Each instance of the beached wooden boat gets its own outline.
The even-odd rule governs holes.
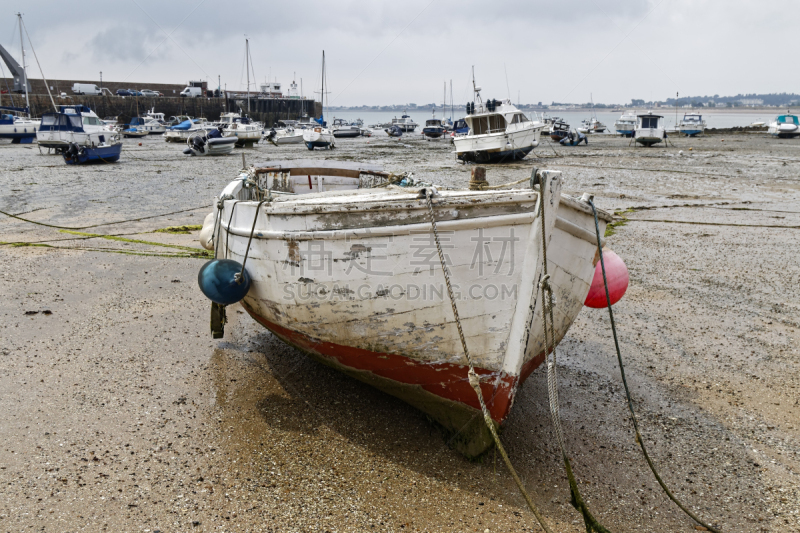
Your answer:
[[[561,194],[560,172],[539,171],[542,192],[529,188],[485,191],[439,190],[432,188],[373,187],[387,175],[363,166],[317,161],[270,163],[264,168],[244,172],[221,192],[221,209],[206,221],[216,228],[216,257],[243,261],[252,234],[252,242],[245,266],[252,283],[241,304],[253,318],[283,340],[317,360],[395,396],[427,413],[453,435],[449,444],[470,457],[482,453],[493,441],[480,413],[478,399],[467,378],[468,365],[461,346],[433,235],[427,194],[433,194],[430,200],[456,295],[459,314],[488,409],[499,427],[507,418],[522,383],[544,359],[539,281],[542,275],[541,201],[545,204],[548,269],[557,303],[555,307],[556,342],[561,340],[584,304],[595,269],[595,230],[591,207],[583,200]],[[600,212],[601,233],[611,216]],[[200,234],[204,246],[213,247],[202,235],[211,235],[211,226]]]

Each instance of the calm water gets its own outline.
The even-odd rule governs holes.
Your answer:
[[[727,128],[739,126],[746,126],[758,121],[768,122],[777,114],[778,110],[770,111],[744,113],[740,112],[722,113],[718,112],[703,114],[708,128]],[[334,117],[349,120],[362,119],[366,125],[390,122],[392,118],[401,116],[403,112],[342,111],[331,112],[327,113],[326,119],[332,121]],[[591,118],[593,114],[589,111],[550,111],[547,116],[564,118],[573,127],[579,126],[582,120]],[[613,128],[614,122],[621,116],[622,112],[613,112],[604,111],[596,113],[598,119],[609,128]],[[661,109],[660,112],[665,118],[667,128],[673,128],[676,123],[676,115],[674,109]],[[412,111],[408,113],[417,124],[424,125],[425,120],[431,117],[430,112],[418,111]],[[455,109],[453,119],[462,118],[465,114],[463,110]],[[684,110],[679,109],[677,117],[679,122],[683,116]],[[441,112],[437,110],[436,117],[442,118]],[[528,116],[535,114],[531,112],[526,112]],[[445,116],[450,117],[449,109]]]

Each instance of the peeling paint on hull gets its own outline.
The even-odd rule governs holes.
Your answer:
[[[465,455],[476,456],[492,444],[479,409],[478,399],[467,378],[468,369],[433,241],[427,206],[417,192],[408,189],[356,190],[280,197],[267,204],[246,200],[235,202],[242,182],[234,182],[226,189],[220,224],[223,235],[216,250],[217,256],[242,261],[250,246],[246,268],[253,282],[242,303],[252,317],[283,340],[321,362],[399,398],[425,412],[451,434],[448,443]],[[471,359],[482,380],[483,397],[498,428],[508,418],[518,387],[543,360],[542,307],[537,288],[541,274],[541,239],[549,240],[548,269],[555,292],[555,342],[559,343],[582,307],[594,272],[594,222],[587,204],[560,194],[560,173],[544,171],[544,192],[521,189],[488,192],[440,191],[432,202]],[[543,230],[539,215],[542,202],[551,214]]]
[[[476,396],[467,379],[468,366],[445,363],[425,363],[401,355],[377,352],[323,341],[278,325],[257,314],[251,307],[243,303],[245,310],[257,321],[289,345],[299,349],[318,361],[401,399],[433,417],[449,433],[448,444],[468,457],[475,457],[492,445],[492,439],[485,425]],[[482,378],[481,386],[487,407],[498,428],[502,425],[510,412],[513,401],[513,395],[524,381],[545,360],[543,352],[526,363],[519,378],[479,368],[474,369]]]

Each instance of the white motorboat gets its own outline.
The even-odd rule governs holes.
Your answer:
[[[458,287],[456,303],[481,392],[495,425],[506,422],[521,384],[545,359],[539,281],[543,275],[542,242],[548,243],[547,268],[556,298],[554,340],[560,342],[584,305],[594,275],[597,249],[594,217],[586,199],[562,195],[560,171],[537,171],[538,188],[483,191],[438,190],[434,187],[374,187],[384,173],[358,166],[316,160],[285,165],[273,163],[244,171],[219,194],[219,211],[206,218],[200,244],[215,251],[216,258],[201,270],[198,281],[212,301],[212,333],[217,339],[223,335],[224,305],[238,301],[253,318],[280,339],[318,361],[395,396],[425,412],[456,437],[449,442],[461,452],[474,458],[493,443],[468,378],[468,368],[447,291],[432,224],[447,237],[444,247],[452,284]],[[226,260],[237,276],[243,264],[248,285],[231,298],[226,293],[214,300],[215,268]],[[612,217],[599,211],[600,235]],[[544,232],[541,216],[546,209]]]
[[[299,144],[303,142],[303,130],[287,126],[288,127],[277,129],[273,128],[263,136],[264,140],[276,145],[291,144]]]
[[[145,121],[142,125],[143,129],[149,133],[147,134],[162,134],[166,132],[166,123],[164,113],[156,113],[153,108],[145,114]]]
[[[163,139],[167,142],[184,142],[196,133],[205,133],[217,127],[210,123],[204,118],[191,119],[187,117],[184,121],[176,125],[168,127]]]
[[[458,160],[482,163],[501,162],[522,159],[539,144],[541,132],[546,126],[538,121],[532,121],[508,100],[489,100],[484,103],[480,94],[481,88],[476,85],[473,77],[473,87],[477,108],[475,101],[469,103],[465,120],[469,128],[466,133],[456,134],[453,138]]]
[[[99,145],[109,143],[118,139],[119,134],[107,125],[87,106],[79,105],[61,105],[58,113],[46,113],[42,115],[40,127],[36,134],[38,143],[40,147],[62,151],[66,149],[72,143],[81,146]]]
[[[636,112],[624,112],[621,116],[615,123],[614,126],[616,132],[624,137],[633,137],[636,128],[637,120]]]
[[[262,135],[262,130],[261,125],[251,120],[249,117],[243,117],[238,113],[222,113],[217,124],[223,127],[223,135],[228,136],[235,136],[237,139],[236,146],[243,146],[258,143]]]
[[[417,128],[418,124],[414,122],[406,112],[404,111],[403,115],[399,118],[393,118],[389,127],[396,126],[404,132],[413,132]]]
[[[800,135],[800,122],[798,122],[798,116],[788,113],[779,115],[768,125],[768,134],[781,138],[793,138]]]
[[[695,113],[685,113],[683,119],[678,124],[678,131],[687,136],[694,136],[703,133],[706,127],[706,122],[703,120],[702,115]]]
[[[637,115],[637,125],[634,133],[634,137],[636,142],[645,146],[651,146],[661,142],[666,138],[666,131],[664,125],[663,116],[653,114],[649,111],[648,113]]]
[[[184,154],[198,156],[205,156],[228,155],[233,151],[237,141],[236,137],[223,135],[224,130],[222,125],[209,131],[196,131],[186,140],[188,148],[184,150]]]

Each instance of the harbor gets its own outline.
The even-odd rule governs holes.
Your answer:
[[[247,16],[210,6],[146,2],[125,8],[62,15],[51,9],[14,13],[12,32],[0,38],[0,398],[0,526],[4,531],[425,532],[567,532],[702,531],[732,533],[800,531],[799,263],[795,244],[800,225],[800,94],[791,93],[793,74],[763,41],[740,38],[787,16],[786,7],[638,2],[629,5],[476,10],[435,3],[337,5],[331,9],[246,6]],[[658,41],[670,43],[656,63],[645,50]],[[477,13],[486,40],[471,37]],[[780,77],[744,71],[749,63]]]
[[[228,307],[224,339],[209,336],[208,301],[197,287],[197,272],[210,255],[198,243],[199,228],[225,185],[245,167],[299,158],[344,163],[367,161],[392,173],[413,172],[414,179],[447,187],[467,188],[473,166],[457,161],[452,143],[406,134],[397,139],[384,135],[337,140],[335,150],[309,151],[303,146],[262,143],[221,158],[188,157],[158,136],[122,140],[124,159],[114,165],[65,166],[58,155],[41,155],[36,145],[0,144],[4,185],[3,214],[2,341],[0,356],[4,410],[0,423],[5,436],[0,471],[0,522],[7,530],[268,531],[538,531],[539,527],[494,449],[471,461],[454,451],[438,424],[408,404],[306,357],[252,320],[239,303]],[[668,144],[646,149],[614,135],[590,135],[588,146],[563,147],[545,138],[524,160],[485,167],[490,186],[527,179],[534,168],[561,171],[564,195],[594,194],[594,202],[615,217],[606,234],[606,246],[623,258],[630,272],[630,289],[614,307],[619,342],[644,440],[667,485],[691,509],[727,532],[789,531],[799,527],[797,474],[800,443],[797,342],[798,269],[793,244],[798,227],[797,142],[759,132],[671,138]],[[634,440],[606,310],[583,308],[558,348],[561,424],[581,493],[597,519],[612,531],[687,530],[694,526],[662,493]],[[573,509],[548,408],[546,369],[540,366],[521,387],[501,437],[512,462],[554,531],[584,531],[582,517]]]

